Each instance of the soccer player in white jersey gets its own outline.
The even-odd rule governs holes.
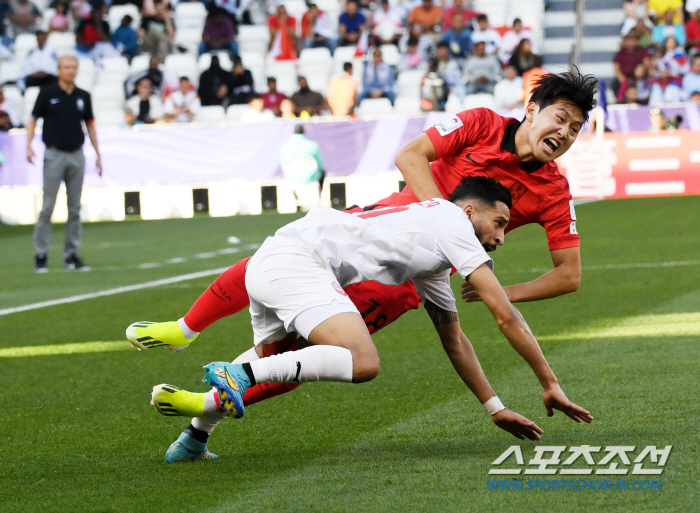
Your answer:
[[[198,417],[168,451],[166,461],[190,460],[198,452],[203,459],[213,457],[206,448],[206,440],[218,421],[227,414],[239,418],[244,414],[242,396],[249,386],[267,382],[290,383],[325,381],[362,383],[375,378],[380,370],[378,353],[360,313],[344,291],[342,286],[372,280],[392,286],[413,280],[456,371],[500,427],[519,438],[539,439],[542,431],[536,424],[504,407],[487,380],[470,343],[460,328],[454,295],[450,287],[450,271],[453,266],[476,289],[509,342],[528,363],[544,388],[543,399],[549,416],[558,408],[577,422],[594,420],[588,411],[568,400],[523,317],[511,304],[492,271],[493,263],[487,253],[503,243],[511,202],[510,190],[486,176],[463,179],[448,201],[441,198],[409,205],[349,214],[326,208],[313,209],[307,216],[284,227],[268,238],[248,263],[245,281],[251,302],[250,310],[256,347],[278,341],[294,330],[308,342],[307,347],[263,358],[254,350],[247,351],[232,363],[216,362],[206,365],[204,382],[214,387],[208,394],[194,394],[166,384],[154,387],[153,404],[164,415],[191,415]]]

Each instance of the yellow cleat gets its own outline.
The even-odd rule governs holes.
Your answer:
[[[192,393],[175,386],[167,384],[161,384],[153,387],[151,403],[159,413],[166,416],[204,417],[205,393]]]
[[[170,350],[178,351],[186,348],[196,339],[198,335],[189,340],[184,335],[177,321],[162,322],[158,323],[156,322],[142,321],[131,324],[126,331],[126,338],[130,341],[132,345],[140,349],[147,349],[164,346]]]

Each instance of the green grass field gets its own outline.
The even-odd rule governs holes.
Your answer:
[[[152,385],[165,382],[204,392],[201,366],[213,360],[232,359],[251,345],[252,333],[247,311],[211,326],[189,350],[175,354],[161,350],[136,352],[123,340],[125,327],[136,320],[171,320],[183,315],[214,276],[0,316],[0,511],[189,511],[198,512],[307,511],[698,511],[700,455],[697,367],[700,354],[700,265],[698,227],[700,196],[596,202],[577,207],[584,268],[583,283],[577,294],[520,306],[569,398],[589,409],[597,419],[590,425],[578,425],[561,414],[546,418],[538,381],[500,333],[483,304],[460,304],[460,319],[492,384],[506,405],[538,423],[545,431],[540,445],[637,446],[674,446],[662,477],[661,491],[487,491],[490,464],[511,445],[521,445],[526,464],[534,455],[534,442],[520,441],[499,430],[453,371],[424,310],[412,311],[374,337],[383,363],[379,378],[363,385],[315,383],[248,409],[244,419],[223,421],[208,443],[220,460],[176,465],[163,464],[164,452],[189,420],[159,416],[148,403]],[[55,227],[48,275],[32,273],[31,227],[0,227],[0,310],[229,266],[293,216],[266,215],[250,217],[86,224],[82,255],[94,269],[88,273],[71,273],[61,270],[62,228]],[[495,255],[497,274],[503,285],[531,280],[551,266],[543,229],[530,226],[514,231]],[[241,237],[242,246],[228,246],[228,235]]]

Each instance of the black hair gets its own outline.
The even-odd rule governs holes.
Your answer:
[[[268,84],[270,82],[275,82],[275,83],[277,82],[276,77],[272,76],[268,76],[267,79]]]
[[[294,129],[294,133],[297,134],[304,134],[304,127],[301,125],[296,125]]]
[[[509,189],[493,178],[482,176],[470,176],[462,179],[450,196],[449,201],[454,202],[465,199],[476,199],[487,203],[491,206],[495,206],[495,203],[499,201],[507,205],[509,209],[512,208],[512,196]]]
[[[548,73],[539,78],[535,84],[530,101],[535,103],[542,109],[560,100],[573,104],[581,110],[584,118],[584,122],[588,120],[588,114],[596,105],[595,95],[598,89],[598,80],[592,75],[584,75],[574,66],[572,71],[555,74]]]
[[[351,62],[345,62],[343,65],[343,70],[347,72],[353,69],[353,66]]]
[[[443,41],[442,41],[436,45],[438,49],[442,48],[446,48],[449,49],[449,44]]]
[[[477,17],[477,22],[484,21],[488,21],[488,16],[484,14],[482,14]]]

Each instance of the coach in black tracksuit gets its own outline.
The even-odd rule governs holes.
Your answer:
[[[36,272],[47,272],[48,252],[51,236],[51,219],[61,181],[65,182],[67,195],[68,217],[65,227],[64,263],[65,269],[90,270],[78,256],[82,233],[80,214],[80,203],[84,172],[84,155],[82,149],[85,137],[82,123],[85,123],[89,137],[97,154],[96,166],[101,175],[101,163],[93,117],[90,94],[74,85],[79,63],[74,56],[64,56],[59,59],[58,70],[58,83],[41,89],[27,127],[27,160],[33,164],[34,153],[31,146],[37,118],[44,117],[43,140],[46,145],[43,170],[43,204],[34,232],[35,259],[34,264]]]

